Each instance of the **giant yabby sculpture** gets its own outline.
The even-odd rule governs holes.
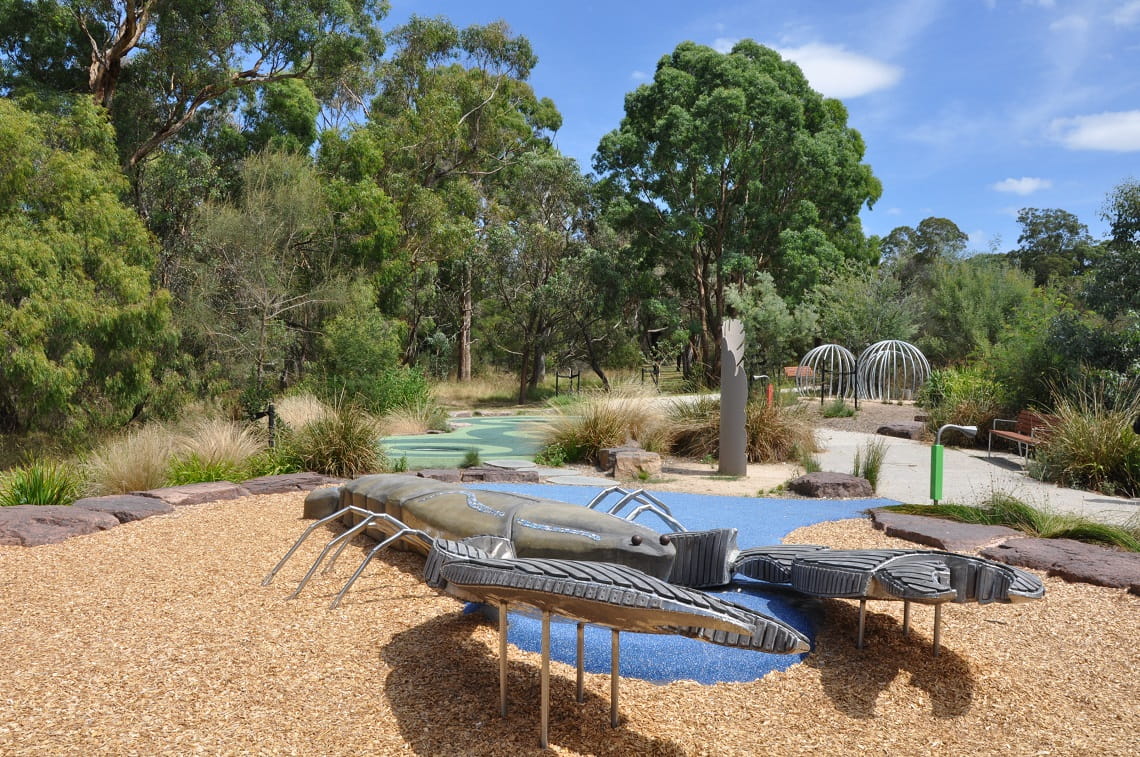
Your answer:
[[[542,612],[541,744],[546,747],[549,715],[550,616],[557,615],[578,620],[578,699],[583,700],[583,624],[595,624],[612,629],[611,723],[617,725],[619,635],[621,631],[676,634],[716,644],[780,654],[804,653],[810,649],[808,638],[784,622],[698,590],[728,584],[737,575],[788,587],[809,596],[860,599],[859,643],[861,647],[866,600],[891,599],[905,602],[904,630],[909,630],[909,602],[935,605],[935,655],[939,644],[939,606],[945,602],[1016,602],[1043,597],[1044,587],[1034,575],[995,562],[953,553],[917,550],[839,551],[813,545],[783,545],[737,549],[735,528],[695,532],[685,530],[665,504],[645,493],[606,489],[586,507],[508,492],[478,491],[415,476],[374,475],[310,494],[306,501],[306,515],[318,516],[262,582],[267,585],[309,535],[326,522],[342,521],[350,527],[327,543],[291,596],[296,597],[330,554],[327,571],[354,536],[364,532],[379,539],[332,602],[335,608],[375,555],[386,548],[409,548],[426,555],[425,582],[459,598],[493,605],[499,609],[500,708],[506,714],[507,607],[526,605]],[[662,534],[632,520],[646,512],[656,515],[674,530]],[[626,495],[605,509],[608,495]],[[624,518],[619,514],[630,504],[636,505]]]

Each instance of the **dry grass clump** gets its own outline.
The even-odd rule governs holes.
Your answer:
[[[332,409],[315,395],[307,392],[284,396],[274,402],[275,411],[278,418],[288,427],[297,431],[312,422],[326,418],[332,413]]]
[[[447,416],[441,407],[433,400],[423,400],[389,410],[379,419],[385,436],[423,434],[430,430],[447,430]]]
[[[175,457],[193,457],[208,467],[231,464],[239,469],[251,458],[260,453],[264,447],[264,443],[259,433],[254,427],[236,422],[207,418],[193,421],[184,433],[177,436]]]
[[[146,490],[164,486],[167,479],[171,460],[177,448],[176,435],[167,427],[161,424],[151,424],[110,440],[95,449],[82,465],[83,474],[86,480],[88,493],[96,496]]]
[[[432,394],[441,405],[448,407],[467,407],[484,404],[514,404],[517,399],[518,385],[517,378],[505,372],[490,372],[473,377],[467,381],[444,381],[434,382],[431,387]]]
[[[784,407],[777,405],[769,406],[764,402],[750,402],[746,407],[746,442],[748,463],[763,463],[796,461],[819,449],[810,415],[799,405]],[[715,396],[689,402],[674,402],[669,409],[669,420],[673,436],[672,451],[676,454],[702,459],[719,457],[720,401]]]
[[[659,404],[648,394],[637,388],[623,387],[607,392],[585,392],[574,401],[551,405],[553,415],[544,439],[547,446],[559,445],[567,461],[596,461],[599,449],[622,445],[632,440],[638,442],[645,450],[663,452],[668,450],[671,440],[671,431]]]

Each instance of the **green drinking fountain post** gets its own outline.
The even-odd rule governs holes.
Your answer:
[[[942,432],[948,429],[956,430],[970,437],[976,437],[978,426],[966,426],[951,424],[947,424],[938,429],[935,442],[931,449],[931,465],[930,494],[933,504],[937,505],[942,498],[944,463],[944,448],[941,443]]]

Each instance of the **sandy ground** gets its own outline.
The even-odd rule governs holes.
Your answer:
[[[269,588],[258,583],[308,523],[299,519],[302,494],[264,496],[197,506],[63,543],[35,548],[0,547],[0,755],[366,754],[526,754],[538,752],[538,656],[510,648],[509,716],[500,719],[497,708],[497,635],[493,628],[421,583],[419,556],[398,552],[374,561],[338,611],[326,605],[354,568],[365,544],[354,545],[329,576],[318,576],[298,600],[285,601],[321,545],[308,542]],[[609,728],[609,677],[586,674],[586,703],[575,704],[573,668],[552,663],[551,753],[560,754],[899,754],[1128,755],[1140,752],[1140,646],[1136,641],[1140,596],[1047,578],[1043,601],[1011,606],[948,606],[944,611],[942,656],[930,655],[931,611],[917,607],[911,637],[900,634],[901,606],[871,602],[865,650],[854,649],[857,603],[839,600],[809,603],[821,626],[814,650],[802,663],[754,682],[707,686],[685,681],[661,686],[631,679],[621,681],[621,725]],[[898,545],[859,519],[815,525],[791,535],[789,541],[867,547]]]

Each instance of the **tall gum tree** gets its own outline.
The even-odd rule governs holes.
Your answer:
[[[362,179],[371,178],[391,196],[399,214],[399,241],[382,278],[398,285],[403,297],[401,314],[409,324],[405,363],[414,361],[422,325],[430,318],[429,310],[454,310],[457,378],[470,379],[476,278],[472,267],[481,250],[486,248],[487,213],[495,181],[526,152],[549,142],[549,135],[561,125],[561,118],[550,99],[538,98],[526,81],[537,60],[526,38],[513,35],[503,21],[459,29],[444,19],[413,18],[389,36],[394,53],[381,69],[381,90],[372,104],[367,127],[350,137],[352,155],[372,157],[345,168]]]
[[[623,227],[633,232],[633,247],[647,268],[660,268],[678,292],[694,324],[692,346],[707,379],[715,378],[720,323],[725,314],[725,288],[743,281],[749,270],[771,271],[782,295],[797,301],[825,270],[867,249],[850,241],[862,238],[857,213],[879,197],[882,187],[862,161],[865,146],[859,132],[847,127],[844,105],[813,91],[797,66],[751,40],[743,40],[727,54],[686,41],[659,61],[653,81],[628,94],[621,126],[601,139],[594,168],[626,196]]]
[[[377,25],[390,8],[386,0],[55,0],[1,0],[0,21],[12,22],[11,28],[0,31],[0,68],[5,70],[0,82],[16,89],[26,86],[74,86],[83,79],[95,103],[112,112],[119,133],[123,164],[131,169],[186,127],[203,109],[232,106],[235,93],[290,79],[307,79],[321,99],[334,99],[348,89],[361,89],[369,80],[367,73],[383,51],[383,36]],[[35,19],[27,29],[16,28],[29,19]]]

